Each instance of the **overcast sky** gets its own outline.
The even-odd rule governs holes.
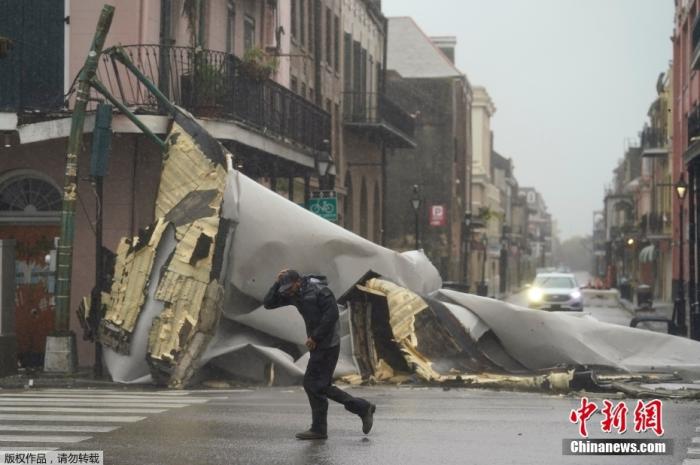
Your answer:
[[[411,16],[428,35],[457,35],[456,63],[472,83],[487,87],[497,109],[492,121],[495,150],[514,160],[516,176],[521,186],[534,186],[542,193],[550,211],[558,222],[561,238],[592,233],[592,211],[602,209],[603,189],[611,180],[612,170],[622,156],[626,140],[637,138],[650,104],[656,97],[655,85],[659,73],[666,71],[672,56],[673,0],[383,0],[383,11],[388,16]]]

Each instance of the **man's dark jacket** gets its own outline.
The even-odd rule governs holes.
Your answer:
[[[318,348],[323,349],[334,347],[340,344],[340,335],[339,312],[335,298],[331,290],[322,284],[321,280],[315,277],[303,276],[299,294],[289,297],[279,293],[279,282],[275,282],[269,290],[263,302],[265,308],[270,309],[291,305],[295,306],[303,318],[305,323],[307,336],[313,339],[316,343]]]

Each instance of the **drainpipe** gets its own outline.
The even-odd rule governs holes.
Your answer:
[[[313,20],[314,28],[314,79],[315,83],[314,90],[314,97],[316,105],[323,108],[322,95],[322,80],[321,57],[321,25],[322,9],[321,0],[314,0],[314,16]]]
[[[386,143],[382,139],[381,170],[381,185],[382,189],[381,196],[381,221],[380,244],[385,245],[386,228],[387,224],[386,216],[387,174],[387,154]],[[379,95],[384,97],[386,89],[387,50],[388,46],[388,21],[385,16],[382,21],[383,29],[383,46],[382,71],[379,77]]]

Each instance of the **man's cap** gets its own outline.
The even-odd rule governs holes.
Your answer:
[[[295,282],[301,279],[301,275],[295,270],[286,270],[280,278],[279,282],[280,284],[279,288],[279,292],[284,292],[290,288]]]

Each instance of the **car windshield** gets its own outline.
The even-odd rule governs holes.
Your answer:
[[[542,288],[563,288],[565,289],[574,288],[575,284],[573,279],[566,277],[537,277],[534,282],[534,286]]]

